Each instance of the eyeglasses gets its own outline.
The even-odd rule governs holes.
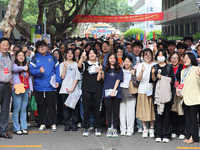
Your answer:
[[[153,56],[149,55],[146,55],[143,57],[147,57],[151,58]]]
[[[40,46],[38,49],[48,48],[46,46]]]
[[[171,57],[171,59],[177,60],[179,58],[177,57]]]

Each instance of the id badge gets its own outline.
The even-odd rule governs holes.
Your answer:
[[[174,87],[177,88],[179,85],[179,81],[175,81]]]
[[[5,75],[9,75],[9,69],[6,67],[4,67],[4,73]]]
[[[179,84],[178,87],[178,89],[183,89],[184,85],[185,84]]]

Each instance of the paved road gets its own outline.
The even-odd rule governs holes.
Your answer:
[[[27,135],[17,135],[13,134],[13,140],[8,140],[0,138],[0,150],[177,150],[177,147],[199,147],[200,150],[200,143],[197,143],[190,145],[185,144],[181,141],[177,139],[173,140],[169,143],[165,144],[166,143],[155,143],[154,138],[148,138],[146,139],[142,138],[140,133],[136,133],[130,137],[119,136],[118,138],[106,138],[106,130],[104,127],[102,132],[103,132],[101,137],[95,137],[93,130],[89,137],[82,137],[83,128],[81,128],[77,131],[67,131],[69,132],[64,131],[64,127],[60,125],[57,132],[53,132],[52,133],[50,129],[46,129],[47,133],[38,133],[37,134],[38,129],[32,125],[29,129],[29,131],[35,131],[36,133],[30,133]],[[22,145],[42,146],[40,147],[23,147],[25,148],[19,147],[20,148],[12,147],[13,148],[7,147],[1,147],[3,145],[19,145],[24,146]],[[9,131],[12,131],[12,123],[9,126]]]

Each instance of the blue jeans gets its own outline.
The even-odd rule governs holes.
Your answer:
[[[13,131],[17,131],[27,129],[27,113],[28,97],[28,90],[26,90],[25,93],[21,94],[16,94],[14,93],[16,92],[12,91],[13,101]],[[20,115],[20,125],[19,122],[19,113]],[[21,128],[20,126],[21,123]]]

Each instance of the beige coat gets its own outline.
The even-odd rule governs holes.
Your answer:
[[[200,68],[196,66],[192,66],[192,67],[189,71],[183,83],[184,83],[183,92],[183,97],[184,103],[188,106],[196,105],[200,104],[200,77],[196,75],[195,71]],[[183,78],[183,75],[185,70],[184,68],[181,72],[181,82]]]

